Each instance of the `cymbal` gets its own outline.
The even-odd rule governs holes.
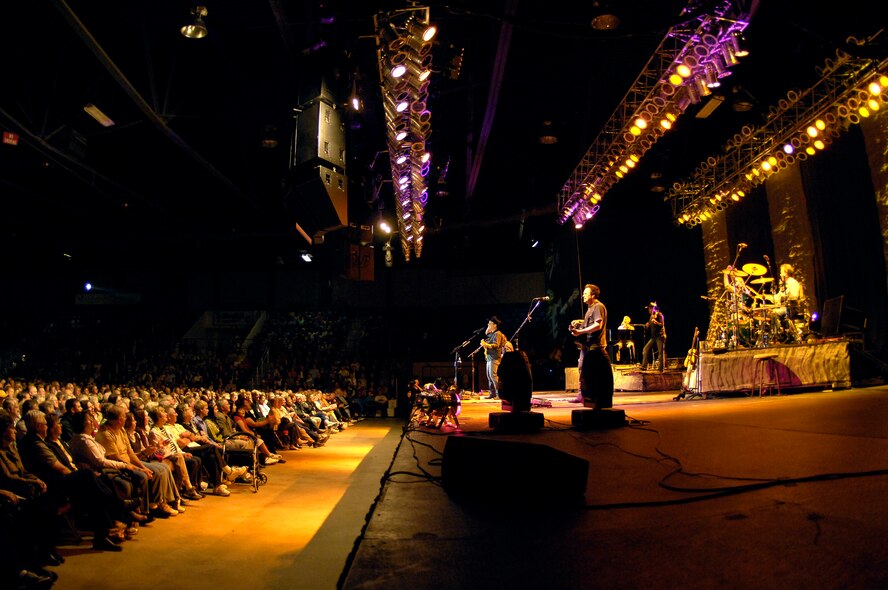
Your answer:
[[[762,277],[760,278],[754,279],[750,281],[750,284],[765,284],[773,281],[773,277]]]
[[[766,311],[780,308],[783,306],[775,305],[761,305],[753,309],[754,312],[762,311]]]
[[[766,293],[765,294],[761,294],[756,297],[756,298],[772,302],[774,301],[774,295]]]
[[[760,276],[766,274],[767,268],[761,264],[753,263],[748,263],[742,266],[742,270],[750,275],[755,276]]]
[[[748,276],[748,273],[742,270],[732,269],[726,269],[722,271],[723,274],[732,276],[737,277],[743,277]]]

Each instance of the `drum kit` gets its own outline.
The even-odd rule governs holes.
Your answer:
[[[725,289],[720,297],[701,297],[714,301],[713,312],[707,334],[710,347],[717,349],[732,349],[738,347],[765,347],[775,344],[784,344],[804,341],[805,327],[798,324],[795,315],[787,313],[787,307],[780,303],[774,293],[774,278],[765,276],[768,268],[758,263],[747,263],[739,269],[731,267],[723,270]]]

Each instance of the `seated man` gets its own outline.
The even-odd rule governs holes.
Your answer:
[[[243,467],[233,468],[226,463],[222,451],[222,445],[210,440],[206,433],[200,433],[193,422],[195,417],[193,408],[184,402],[178,405],[176,409],[176,422],[172,426],[179,433],[178,444],[189,452],[201,458],[202,463],[210,477],[215,495],[226,497],[230,495],[227,484],[233,482],[247,470]],[[206,402],[199,402],[204,412],[206,407]]]
[[[23,468],[45,482],[46,492],[52,505],[58,507],[70,500],[87,514],[94,534],[93,549],[119,552],[122,548],[113,541],[123,541],[122,531],[116,526],[115,517],[122,519],[131,507],[120,502],[116,495],[91,470],[79,469],[66,458],[57,456],[45,441],[47,433],[47,424],[45,415],[38,410],[30,410],[25,418],[27,429],[20,448]]]

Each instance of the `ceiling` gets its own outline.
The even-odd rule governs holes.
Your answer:
[[[363,113],[345,111],[350,221],[362,225],[392,211],[374,34],[374,13],[407,7],[407,2],[301,2],[285,0],[206,0],[208,37],[190,40],[178,33],[194,4],[186,0],[129,0],[122,2],[35,0],[4,4],[0,11],[7,27],[0,39],[4,65],[0,89],[0,128],[18,135],[18,145],[0,145],[0,244],[4,266],[49,269],[63,261],[112,266],[241,264],[256,267],[297,262],[299,251],[323,248],[309,245],[294,231],[294,212],[284,200],[296,108],[307,101],[322,77],[343,104],[354,86],[365,99]],[[622,23],[614,30],[596,31],[589,24],[604,2],[553,3],[540,0],[430,2],[431,20],[438,25],[429,103],[432,114],[433,195],[427,211],[429,231],[422,259],[411,264],[453,263],[453,243],[475,250],[494,234],[507,247],[510,240],[549,239],[564,228],[554,220],[558,192],[687,2],[627,0],[611,3]],[[745,33],[752,55],[739,65],[722,90],[728,100],[707,119],[695,119],[691,108],[675,131],[648,153],[633,180],[620,183],[602,203],[603,213],[616,198],[628,204],[619,215],[640,216],[647,209],[668,223],[670,212],[659,194],[650,192],[652,174],[668,185],[686,174],[744,124],[761,120],[764,111],[791,88],[802,88],[814,78],[814,69],[852,34],[863,37],[877,33],[880,21],[864,10],[874,3],[851,0],[839,15],[806,5],[802,14],[791,0],[739,1],[737,13],[753,16]],[[99,125],[82,108],[94,103],[115,122],[110,128]],[[613,231],[628,220],[600,214],[594,231]],[[537,141],[546,120],[559,141],[548,146]],[[739,96],[753,107],[740,113],[730,107]],[[268,137],[278,141],[272,149],[261,144]],[[885,52],[884,43],[863,50]]]

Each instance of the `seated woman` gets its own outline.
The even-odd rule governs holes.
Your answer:
[[[79,465],[93,470],[96,474],[102,474],[109,479],[120,497],[135,498],[141,511],[131,514],[136,521],[145,522],[147,518],[143,513],[149,512],[146,500],[147,483],[152,473],[140,463],[130,447],[122,425],[125,416],[122,408],[118,406],[111,406],[106,416],[105,428],[96,436],[98,426],[92,415],[82,413],[74,416],[70,421],[74,434],[72,441],[76,440],[78,444],[72,444],[71,451]]]
[[[163,518],[168,516],[173,512],[170,507],[160,508],[154,491],[163,480],[164,474],[155,472],[139,460],[134,462],[128,453],[119,459],[109,459],[107,448],[94,439],[98,429],[98,425],[92,415],[88,413],[77,413],[71,420],[73,434],[71,444],[72,453],[79,464],[85,465],[95,470],[122,464],[118,469],[144,473],[146,477],[145,488],[140,498],[142,518],[135,518],[140,521],[147,521],[156,516]],[[167,468],[166,476],[171,482],[171,474]]]
[[[269,413],[268,418],[275,424],[274,429],[281,443],[282,448],[293,450],[300,449],[303,444],[307,444],[314,445],[315,441],[303,426],[300,417],[289,414],[284,405],[284,399],[283,395],[272,395],[270,401]]]
[[[192,500],[198,500],[202,498],[193,485],[186,462],[186,458],[190,459],[194,457],[189,453],[183,452],[171,435],[165,427],[168,417],[167,409],[159,405],[154,405],[148,410],[148,414],[153,423],[152,427],[149,432],[149,443],[158,447],[159,451],[164,462],[168,464],[172,471],[179,490],[183,490],[181,497]],[[172,507],[180,512],[184,511],[184,506],[181,499]]]
[[[127,413],[124,425],[133,451],[145,467],[153,472],[153,476],[149,480],[148,500],[150,513],[161,518],[165,518],[179,514],[178,510],[174,509],[171,505],[179,505],[181,498],[171,468],[158,454],[158,447],[149,443],[148,434],[148,416],[144,409],[138,409],[133,413]]]
[[[238,405],[233,420],[239,432],[243,432],[254,435],[257,441],[259,454],[262,460],[263,464],[268,465],[285,462],[281,456],[272,452],[265,443],[258,433],[251,428],[250,422],[254,422],[247,416],[248,407],[250,402],[244,398],[238,399]]]

